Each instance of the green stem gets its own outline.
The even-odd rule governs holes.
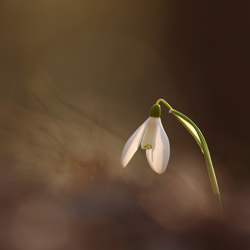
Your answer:
[[[180,112],[174,109],[163,99],[158,99],[156,103],[157,105],[161,102],[169,109],[169,113],[172,113],[183,125],[190,133],[194,138],[200,147],[205,159],[206,164],[212,189],[221,212],[223,212],[221,201],[221,198],[218,184],[211,157],[208,146],[204,137],[202,133],[196,124],[189,118]],[[197,134],[197,136],[194,132],[194,130]],[[191,125],[192,127],[188,126]],[[187,122],[188,124],[185,123]]]

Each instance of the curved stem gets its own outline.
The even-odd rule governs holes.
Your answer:
[[[170,113],[172,109],[172,107],[163,99],[161,98],[157,100],[156,103],[158,106],[161,101],[169,110]]]
[[[200,147],[204,156],[208,172],[211,185],[214,194],[221,212],[223,212],[222,208],[221,199],[219,188],[217,180],[212,161],[208,146],[206,141],[202,133],[196,124],[189,118],[180,112],[174,109],[163,99],[158,99],[156,103],[157,105],[161,102],[169,109],[169,113],[172,113],[183,125],[190,133],[194,138]]]

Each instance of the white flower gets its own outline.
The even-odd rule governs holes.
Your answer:
[[[128,140],[125,145],[122,153],[121,160],[121,165],[125,168],[137,150],[141,143],[141,148],[146,150],[146,157],[149,164],[153,170],[159,174],[163,173],[166,170],[170,155],[170,147],[168,138],[166,133],[162,125],[160,115],[160,105],[154,105],[151,109],[150,116],[133,134]]]

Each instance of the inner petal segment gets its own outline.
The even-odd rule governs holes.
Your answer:
[[[152,146],[155,135],[157,125],[156,122],[156,118],[151,117],[148,122],[145,129],[144,135],[142,140],[141,147],[143,149],[152,149],[153,145]]]

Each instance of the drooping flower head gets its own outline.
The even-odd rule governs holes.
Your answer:
[[[146,157],[149,164],[153,170],[159,174],[163,173],[166,170],[170,155],[170,147],[168,138],[166,133],[162,125],[160,115],[161,117],[161,112],[160,105],[156,104],[152,106],[150,112],[150,116],[132,135],[128,140],[125,145],[122,153],[121,160],[121,165],[125,168],[141,144],[141,148],[146,151]]]

